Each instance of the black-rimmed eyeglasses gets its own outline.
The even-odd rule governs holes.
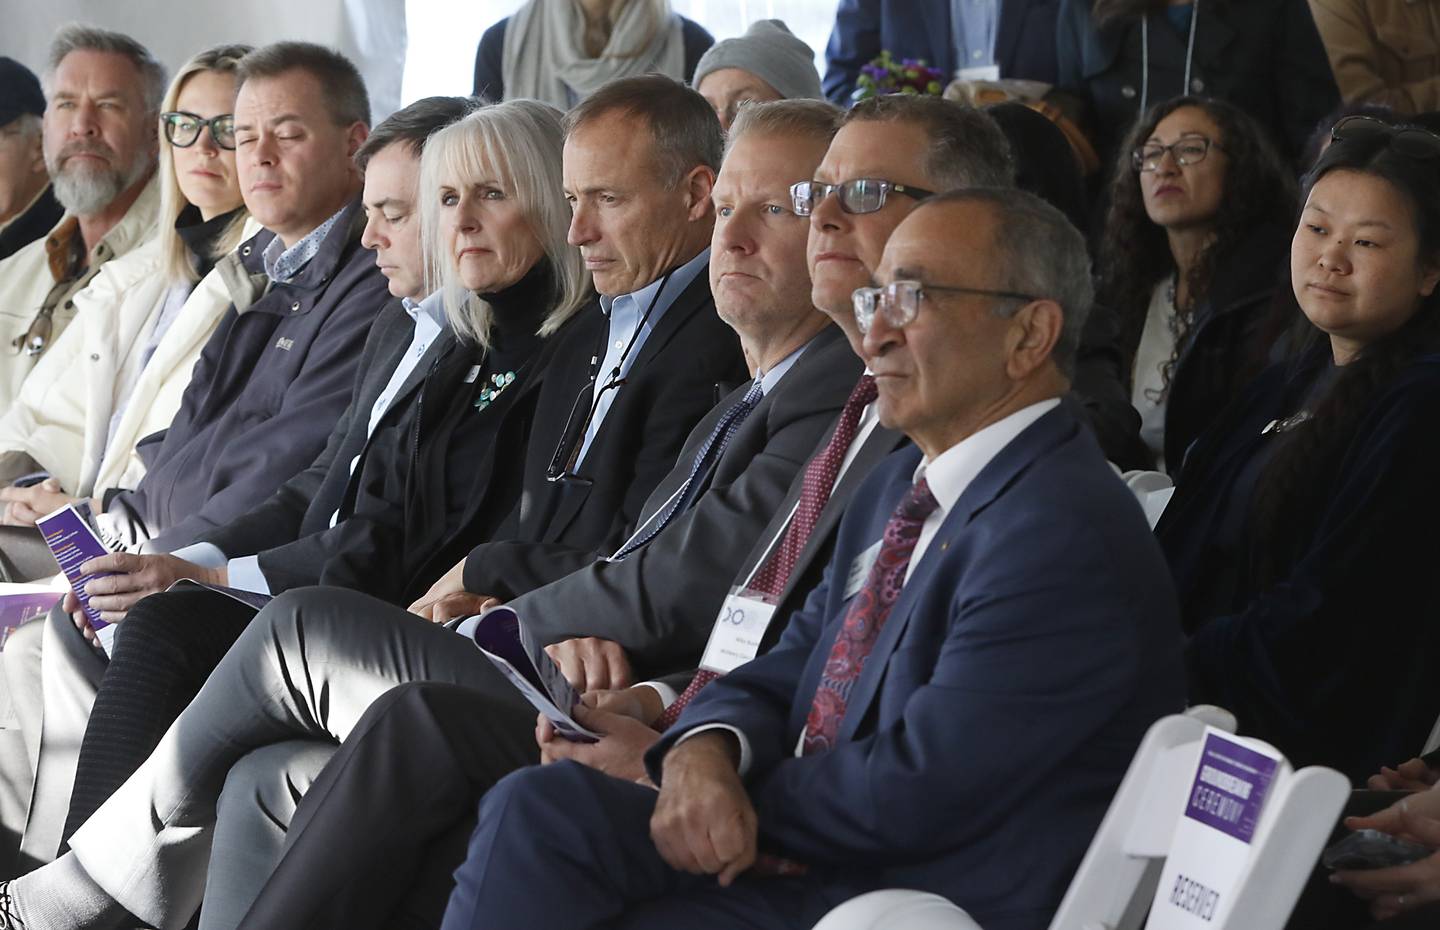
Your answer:
[[[1011,291],[925,284],[912,280],[898,280],[883,286],[858,288],[853,292],[852,300],[855,317],[861,333],[868,333],[877,313],[882,314],[888,324],[895,328],[902,328],[914,321],[918,314],[919,306],[928,291],[982,296],[1029,302],[1039,299],[1035,296]]]
[[[1185,137],[1172,144],[1148,143],[1134,150],[1131,154],[1132,168],[1137,172],[1148,173],[1157,171],[1167,152],[1171,155],[1177,165],[1183,167],[1194,165],[1204,161],[1212,147],[1223,151],[1224,147],[1205,136],[1196,135]]]
[[[203,130],[208,126],[217,147],[233,151],[236,146],[233,114],[224,114],[207,119],[196,114],[180,111],[161,113],[161,121],[165,137],[171,145],[181,148],[188,148],[197,142]]]
[[[881,179],[871,178],[859,178],[836,184],[814,181],[802,181],[792,185],[790,191],[794,213],[799,216],[810,216],[817,205],[832,193],[836,193],[841,211],[852,214],[866,214],[876,212],[883,208],[889,194],[894,193],[920,200],[934,196],[934,192]]]

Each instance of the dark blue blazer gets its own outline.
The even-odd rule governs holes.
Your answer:
[[[894,454],[857,490],[824,579],[789,623],[778,646],[705,689],[646,759],[656,780],[662,756],[682,733],[709,722],[733,725],[746,735],[752,754],[747,780],[759,817],[762,847],[802,862],[844,892],[894,885],[937,892],[963,906],[986,930],[1044,930],[1150,722],[1184,707],[1182,648],[1176,600],[1163,559],[1136,501],[1109,467],[1090,434],[1063,407],[1047,413],[1000,452],[961,495],[902,591],[853,691],[835,750],[803,758],[794,755],[824,663],[848,605],[841,591],[849,565],[876,540],[910,482],[921,453],[910,447]]]
[[[838,104],[847,105],[862,67],[886,49],[898,58],[919,58],[951,77],[958,66],[953,41],[950,0],[841,0],[826,54],[827,68],[823,83],[825,96]],[[1056,83],[1056,24],[1060,0],[1000,0],[1000,15],[997,27],[995,55],[1002,77],[1030,79]]]

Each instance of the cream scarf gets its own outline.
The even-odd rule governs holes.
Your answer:
[[[609,41],[598,58],[585,58],[583,50],[584,16],[576,0],[530,0],[509,19],[504,36],[502,74],[506,99],[533,98],[566,110],[610,80],[657,71],[680,80],[684,75],[684,49],[680,17],[670,11],[668,1],[659,4],[662,21],[641,53],[632,54],[650,26],[653,3],[648,0],[629,0],[615,23]]]

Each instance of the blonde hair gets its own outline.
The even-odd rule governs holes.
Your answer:
[[[159,147],[159,177],[161,200],[158,221],[158,239],[165,276],[173,282],[198,281],[198,275],[188,248],[176,232],[175,222],[189,203],[178,185],[171,146],[166,140],[160,127],[162,143]],[[160,112],[169,112],[175,109],[181,89],[190,76],[207,71],[235,75],[238,63],[251,50],[250,46],[231,44],[209,48],[193,56],[177,71],[164,96]],[[211,257],[224,256],[240,245],[248,212],[242,206],[217,239]]]
[[[571,213],[563,192],[561,157],[564,136],[559,109],[535,100],[522,99],[484,106],[431,136],[423,151],[419,187],[423,226],[422,239],[428,280],[442,289],[445,312],[457,337],[488,348],[492,311],[490,305],[462,285],[454,258],[442,244],[438,190],[443,186],[464,189],[494,171],[507,196],[515,198],[550,263],[553,282],[553,306],[538,331],[543,337],[552,334],[588,301],[592,283],[578,250],[566,242]]]

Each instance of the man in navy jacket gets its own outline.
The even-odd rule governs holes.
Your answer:
[[[998,66],[998,76],[1056,83],[1056,24],[1059,0],[979,0],[989,8],[990,35],[970,35],[979,28],[956,28],[955,0],[841,0],[826,54],[827,67],[822,86],[828,99],[843,105],[848,103],[862,68],[886,49],[897,59],[916,58],[945,73],[945,82],[974,62],[962,61],[957,49],[957,37],[964,35],[967,47],[988,46],[982,53],[983,63]],[[971,7],[976,0],[960,0]]]
[[[930,198],[897,227],[859,317],[884,425],[903,430],[917,447],[897,452],[858,490],[824,580],[790,621],[778,646],[702,690],[646,759],[658,791],[569,762],[521,770],[487,793],[444,927],[809,927],[833,905],[876,887],[901,886],[943,893],[989,930],[1040,930],[1047,925],[1145,730],[1154,719],[1184,706],[1177,604],[1160,553],[1137,506],[1082,425],[1060,406],[1090,294],[1084,241],[1056,210],[1021,192],[976,188]]]

